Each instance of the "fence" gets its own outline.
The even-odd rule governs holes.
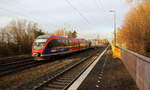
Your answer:
[[[127,69],[135,81],[136,83],[139,88],[139,90],[150,90],[150,58],[146,57],[131,51],[126,49],[124,49],[120,47],[118,47],[112,46],[113,56],[118,57],[122,60]]]

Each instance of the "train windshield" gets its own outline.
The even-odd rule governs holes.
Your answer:
[[[34,49],[39,50],[37,49],[42,49],[42,48],[45,44],[47,40],[48,39],[37,39],[34,43]]]

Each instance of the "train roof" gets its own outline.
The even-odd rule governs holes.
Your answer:
[[[51,35],[41,35],[36,38],[38,39],[47,39],[51,37]]]
[[[38,39],[47,39],[51,37],[58,37],[71,39],[82,40],[86,40],[82,38],[70,38],[61,36],[49,35],[41,35],[36,38]]]
[[[51,37],[56,37],[67,38],[67,37],[62,36],[50,35],[41,35],[36,38],[38,39],[47,39]]]

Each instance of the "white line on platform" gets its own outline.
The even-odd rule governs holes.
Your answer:
[[[108,47],[106,48],[105,49],[98,57],[87,69],[87,70],[84,71],[82,75],[81,73],[81,76],[67,89],[70,90],[77,90],[80,85],[87,76],[89,74],[96,64],[107,50]]]

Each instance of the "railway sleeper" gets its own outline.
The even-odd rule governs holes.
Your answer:
[[[67,80],[63,80],[59,79],[55,81],[58,81],[56,82],[68,83],[71,81]]]
[[[45,90],[63,90],[61,89],[57,89],[46,87],[42,89]]]
[[[75,76],[64,76],[60,78],[65,78],[63,79],[68,78],[73,78]]]
[[[47,87],[57,89],[62,89],[66,86],[64,85],[58,85],[52,84],[48,84]]]
[[[52,84],[61,85],[66,85],[70,82],[60,82],[54,81],[56,82],[52,82]]]
[[[60,77],[60,79],[68,79],[66,80],[71,79],[74,77]]]
[[[72,78],[60,78],[60,80],[68,81],[72,80]]]

